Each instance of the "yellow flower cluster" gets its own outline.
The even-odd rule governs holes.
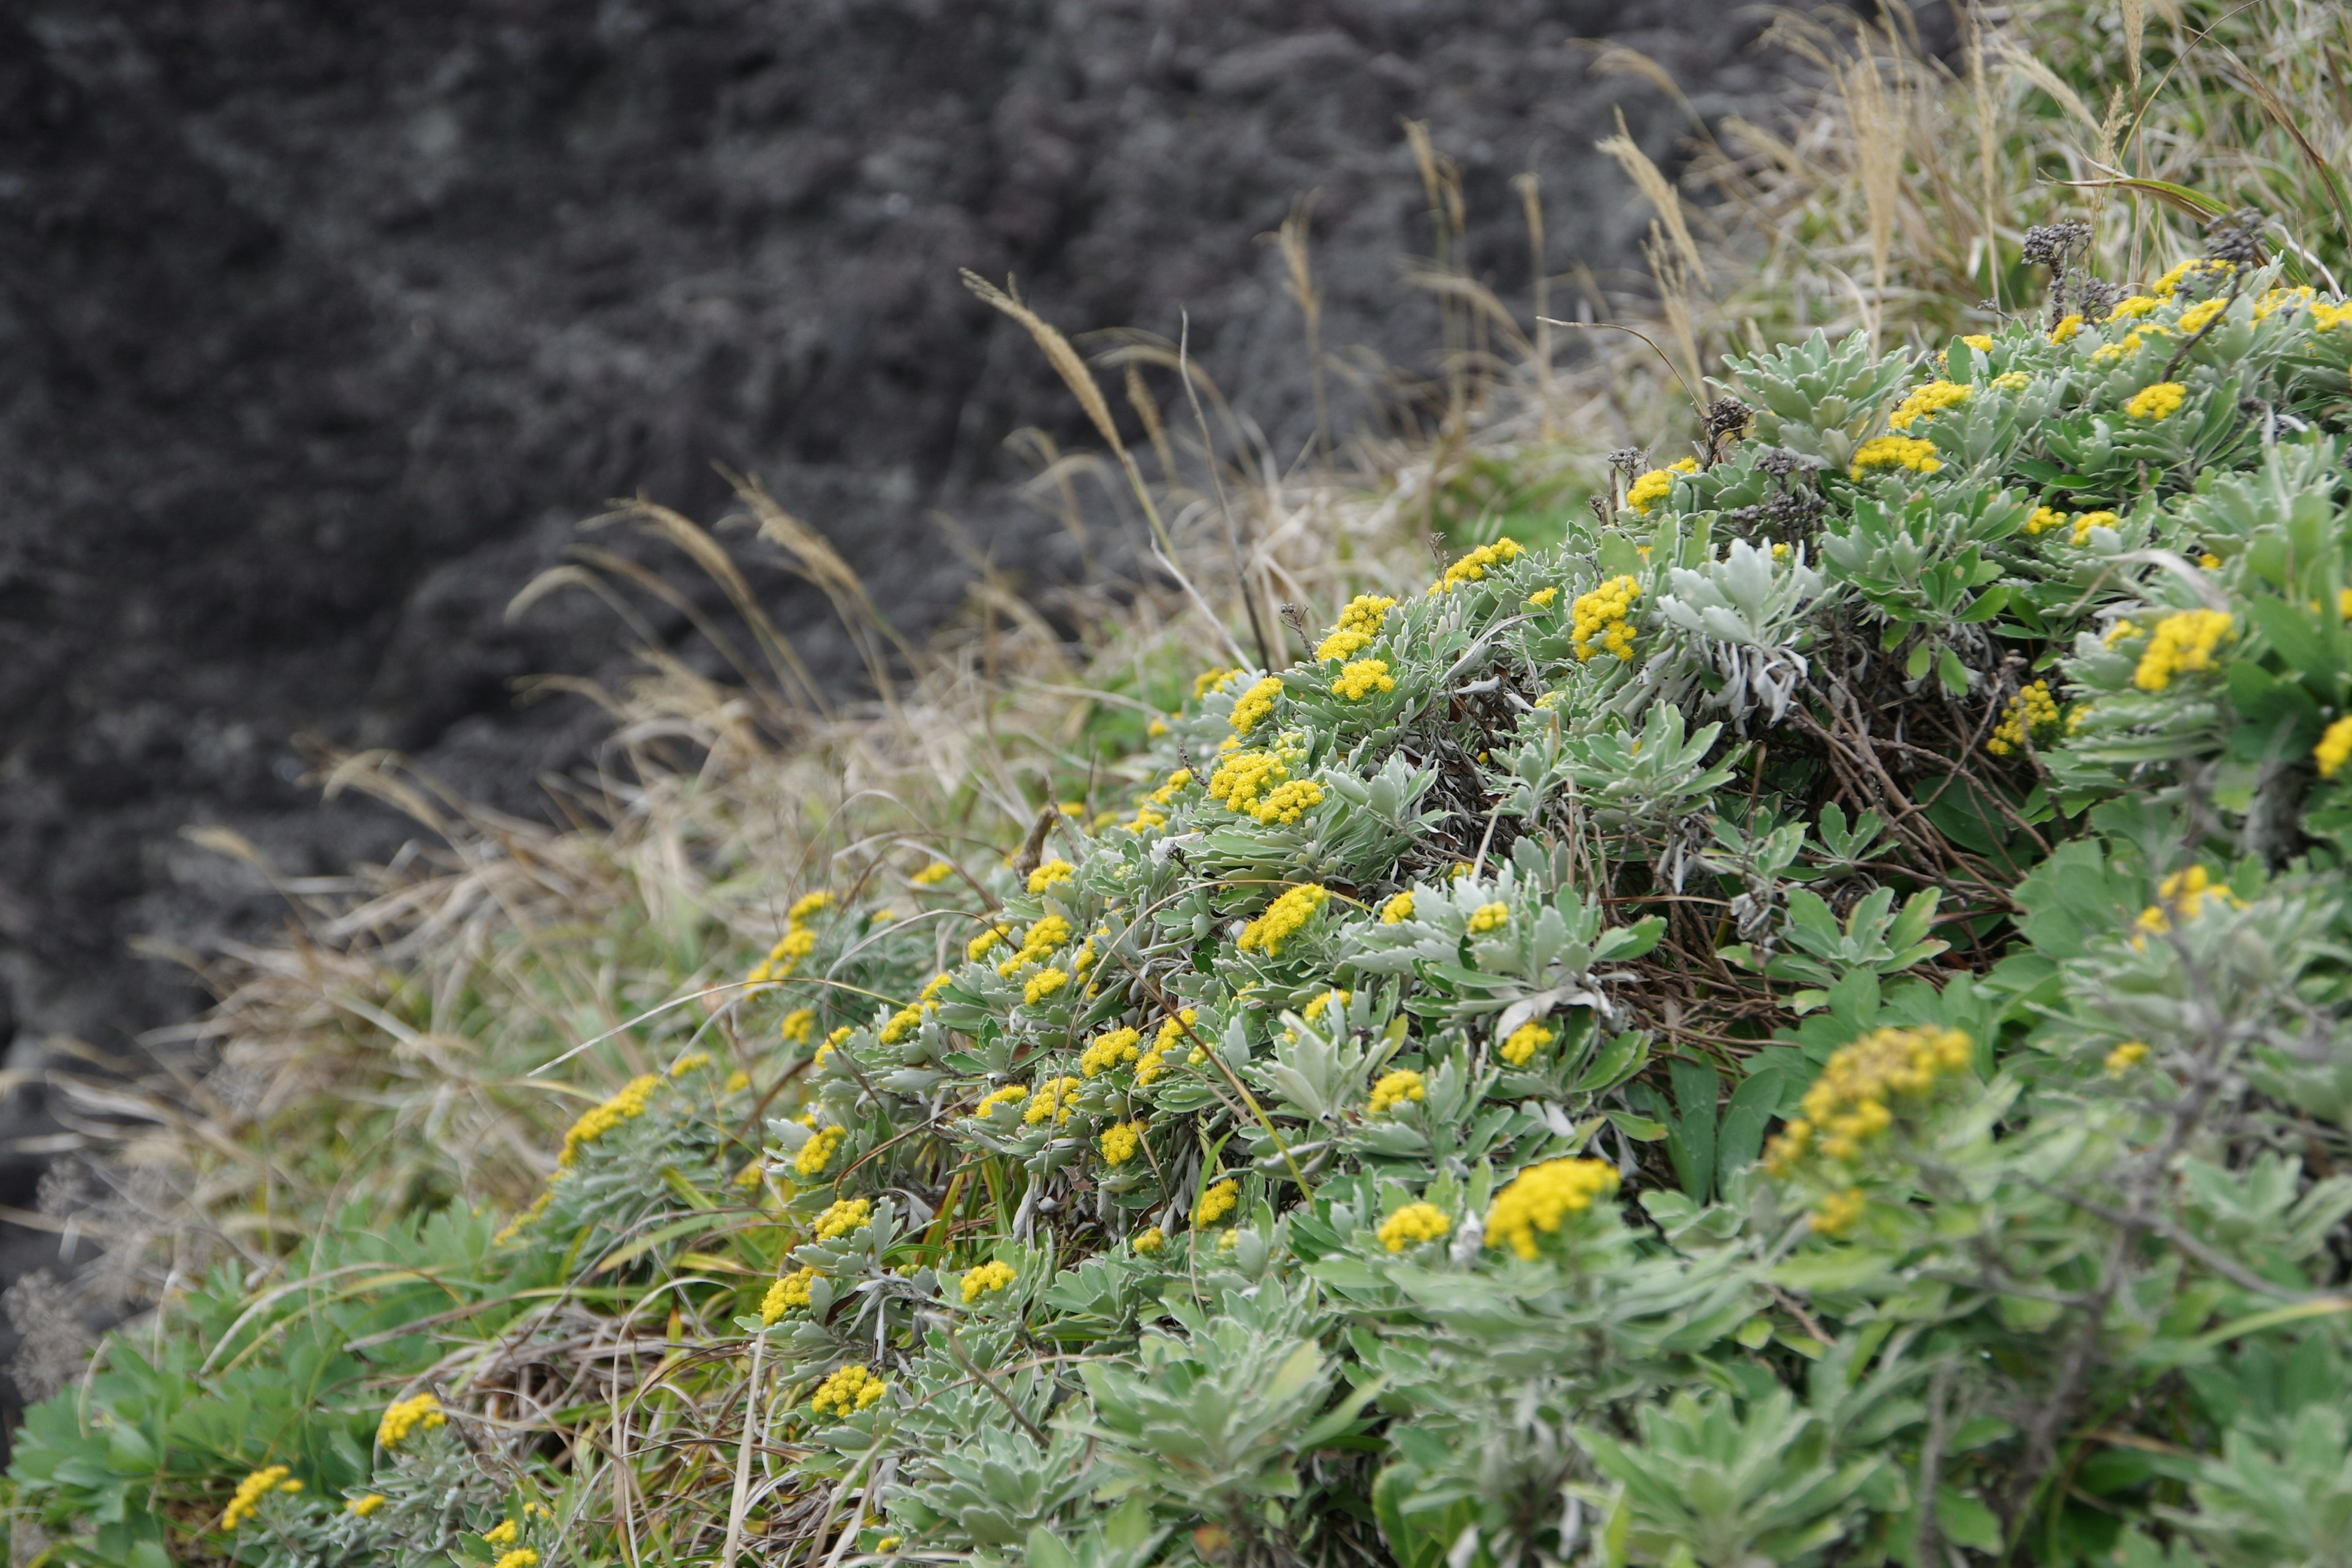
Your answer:
[[[1994,389],[2004,392],[2022,391],[2032,384],[2032,374],[2023,371],[2010,371],[1994,376],[1990,384]]]
[[[388,1499],[383,1494],[369,1493],[349,1500],[346,1505],[346,1513],[363,1519],[371,1517],[386,1504]]]
[[[534,1550],[528,1548],[519,1548],[503,1553],[491,1568],[536,1568],[541,1561],[540,1554]]]
[[[2236,270],[2235,264],[2226,259],[2192,258],[2177,264],[2150,287],[2150,293],[2159,299],[2170,300],[2181,283],[2194,277],[2209,275],[2217,279],[2233,274]]]
[[[1541,609],[1548,609],[1557,601],[1559,592],[1557,586],[1547,586],[1531,594],[1527,600],[1528,606]]]
[[[794,1169],[802,1177],[814,1179],[824,1174],[846,1136],[846,1130],[838,1126],[828,1126],[815,1132],[800,1150],[794,1160]]]
[[[1330,893],[1324,886],[1309,883],[1292,888],[1276,899],[1261,916],[1246,924],[1238,942],[1243,952],[1260,952],[1269,958],[1278,957],[1286,942],[1306,926],[1328,900]]]
[[[1152,1256],[1160,1252],[1165,1245],[1165,1235],[1160,1226],[1155,1225],[1148,1227],[1135,1237],[1133,1244],[1134,1249],[1139,1255]]]
[[[2073,519],[2071,542],[2079,548],[2089,543],[2091,531],[2097,528],[2116,530],[2122,521],[2115,511],[2101,510],[2080,514]]]
[[[1848,1188],[1826,1197],[1811,1215],[1812,1228],[1818,1233],[1833,1237],[1843,1237],[1862,1218],[1867,1208],[1867,1198],[1858,1188]]]
[[[2213,881],[2209,871],[2200,864],[2166,876],[2158,886],[2158,902],[2144,909],[2134,923],[2139,934],[2134,938],[2133,946],[2144,949],[2146,935],[2169,932],[2175,919],[2192,922],[2200,918],[2210,899],[2226,907],[2243,907],[2228,884]]]
[[[1407,1102],[1424,1102],[1427,1097],[1423,1074],[1412,1069],[1396,1069],[1386,1074],[1373,1085],[1367,1114],[1379,1115]]]
[[[780,1037],[786,1044],[806,1044],[813,1038],[817,1016],[815,1009],[803,1007],[790,1011],[782,1019],[780,1027]]]
[[[961,1285],[962,1300],[967,1305],[974,1304],[984,1295],[1000,1292],[1014,1281],[1018,1273],[1011,1265],[1000,1260],[991,1260],[965,1272]]]
[[[1519,1258],[1532,1260],[1539,1255],[1538,1232],[1556,1235],[1570,1217],[1589,1211],[1598,1199],[1615,1194],[1620,1181],[1616,1169],[1607,1162],[1586,1158],[1566,1158],[1545,1162],[1523,1171],[1496,1197],[1486,1221],[1487,1247],[1508,1247]]]
[[[520,1523],[509,1518],[482,1533],[482,1539],[486,1543],[501,1546],[510,1546],[520,1539]]]
[[[819,1217],[815,1226],[815,1234],[819,1240],[835,1240],[850,1235],[867,1225],[871,1220],[872,1204],[869,1199],[861,1197],[839,1200],[831,1205]]]
[[[2067,521],[2066,515],[2048,506],[2042,506],[2037,508],[2032,516],[2023,526],[2023,531],[2030,536],[2037,536],[2049,530],[2064,524]]]
[[[1319,661],[1349,659],[1374,641],[1386,615],[1398,602],[1393,598],[1373,595],[1359,595],[1343,608],[1335,626],[1317,647],[1315,657]]]
[[[2228,307],[2229,301],[2226,298],[2217,297],[2185,310],[2179,321],[2179,330],[2183,335],[2193,336],[2204,331]]]
[[[1214,1183],[1202,1192],[1196,1205],[1192,1222],[1197,1227],[1216,1224],[1238,1207],[1239,1185],[1235,1179],[1226,1178]]]
[[[811,1304],[813,1281],[819,1276],[814,1268],[803,1267],[773,1281],[763,1297],[760,1309],[762,1324],[772,1325],[781,1320],[788,1310]]]
[[[972,1113],[975,1118],[986,1118],[998,1105],[1017,1104],[1027,1099],[1030,1091],[1025,1085],[1011,1084],[994,1090],[982,1100]]]
[[[1086,1079],[1092,1079],[1120,1065],[1137,1061],[1139,1055],[1139,1032],[1132,1027],[1121,1026],[1097,1037],[1083,1052],[1080,1060],[1081,1072]]]
[[[2352,762],[2352,715],[2331,721],[2313,751],[2321,777],[2332,780],[2337,777],[2348,762]]]
[[[2108,1076],[2120,1078],[2149,1057],[2150,1048],[2145,1041],[2133,1040],[2120,1043],[2105,1056],[2104,1066]]]
[[[2056,344],[2063,344],[2068,342],[2080,331],[2084,323],[2083,316],[2078,313],[2071,313],[2059,321],[2051,331],[2050,341]]]
[[[1066,987],[1070,978],[1068,973],[1061,969],[1048,967],[1029,977],[1024,986],[1024,1000],[1025,1005],[1034,1006],[1053,996]]]
[[[1671,496],[1675,475],[1698,472],[1699,466],[1696,458],[1686,458],[1661,468],[1648,471],[1633,481],[1627,490],[1626,502],[1637,514],[1646,516],[1653,505]]]
[[[1501,928],[1508,923],[1511,912],[1507,904],[1496,901],[1482,905],[1473,912],[1468,922],[1468,929],[1472,934],[1483,934]]]
[[[1967,403],[1974,394],[1969,385],[1939,379],[1915,388],[1890,416],[1889,423],[1896,430],[1908,431],[1918,419],[1932,417],[1944,410]],[[1991,342],[1988,337],[1981,346],[1989,349]]]
[[[2186,399],[2187,390],[2183,384],[2176,382],[2162,382],[2145,387],[2132,396],[2126,404],[2126,412],[2135,418],[2160,421],[2170,416],[2181,407]]]
[[[1458,585],[1484,579],[1489,569],[1509,563],[1525,552],[1514,539],[1503,537],[1489,544],[1478,546],[1452,563],[1428,591],[1433,595],[1447,593]]]
[[[1573,624],[1571,631],[1574,652],[1580,661],[1588,661],[1603,649],[1628,662],[1633,658],[1634,633],[1629,619],[1631,610],[1643,591],[1636,579],[1630,575],[1621,575],[1606,581],[1573,600]]]
[[[1348,662],[1333,684],[1334,693],[1349,700],[1362,700],[1376,692],[1387,692],[1395,689],[1397,683],[1386,661],[1378,658]]]
[[[584,1148],[623,1123],[646,1114],[651,1097],[663,1082],[660,1074],[648,1074],[634,1079],[614,1096],[583,1114],[566,1132],[559,1160],[559,1168],[570,1168]]]
[[[1303,1010],[1303,1017],[1310,1023],[1318,1020],[1336,1004],[1342,1008],[1352,999],[1352,993],[1345,989],[1334,988],[1319,994],[1308,1001]]]
[[[1055,1125],[1066,1124],[1076,1109],[1076,1100],[1083,1081],[1076,1077],[1064,1076],[1041,1079],[1024,1113],[1024,1125],[1035,1126],[1050,1118]]]
[[[1402,1253],[1413,1245],[1444,1239],[1452,1230],[1452,1223],[1445,1214],[1434,1205],[1425,1202],[1416,1202],[1402,1208],[1384,1221],[1378,1228],[1377,1237],[1390,1253]]]
[[[2107,320],[2116,321],[2136,320],[2152,313],[2160,307],[2162,300],[2147,295],[2136,295],[2123,299],[2111,307]]]
[[[291,1479],[289,1466],[280,1464],[269,1466],[250,1474],[241,1481],[221,1518],[219,1528],[232,1532],[257,1512],[262,1499],[272,1492],[298,1493],[304,1489],[300,1479]]]
[[[1222,688],[1243,672],[1236,668],[1212,668],[1196,677],[1193,686],[1193,699],[1197,700]]]
[[[937,886],[946,881],[954,872],[954,867],[945,860],[934,860],[912,874],[908,879],[916,886],[928,888]]]
[[[1176,1016],[1163,1020],[1150,1049],[1141,1056],[1137,1064],[1137,1083],[1141,1086],[1150,1086],[1164,1071],[1166,1055],[1185,1038],[1186,1031],[1200,1021],[1197,1010],[1184,1007]]]
[[[2035,731],[2058,724],[2062,712],[2045,680],[2036,680],[2022,689],[2009,704],[2003,718],[1985,744],[1988,752],[1997,756],[2007,756],[2027,746]]]
[[[1139,1122],[1118,1122],[1109,1127],[1100,1135],[1098,1145],[1107,1163],[1114,1167],[1124,1164],[1140,1152],[1142,1145],[1142,1124]]]
[[[1499,1053],[1506,1061],[1516,1067],[1525,1067],[1538,1052],[1551,1045],[1557,1037],[1556,1032],[1538,1022],[1530,1020],[1516,1028],[1503,1043]]]
[[[1384,902],[1381,910],[1380,919],[1383,924],[1398,924],[1412,919],[1415,912],[1415,896],[1412,890],[1405,890],[1395,895]]]
[[[1850,478],[1860,481],[1867,471],[1882,468],[1901,468],[1923,474],[1935,474],[1943,467],[1933,442],[1924,438],[1887,435],[1871,439],[1856,450],[1850,468]]]
[[[862,1364],[854,1363],[836,1370],[824,1380],[811,1400],[811,1408],[820,1414],[834,1414],[843,1416],[866,1410],[884,1397],[887,1383]]]
[[[1041,895],[1052,887],[1071,881],[1075,873],[1075,867],[1071,862],[1057,858],[1042,862],[1030,875],[1027,880],[1027,891],[1034,895]]]
[[[1294,825],[1301,821],[1307,811],[1322,803],[1326,794],[1319,784],[1309,779],[1279,784],[1250,809],[1249,816],[1261,824]]]
[[[1960,341],[1972,349],[1979,353],[1989,353],[1994,345],[1994,340],[1990,334],[1963,334]]]
[[[1236,702],[1231,716],[1232,729],[1236,735],[1246,736],[1261,722],[1271,716],[1284,689],[1280,677],[1267,676],[1255,682]]]
[[[1075,931],[1071,922],[1059,913],[1049,913],[1033,923],[1025,936],[1022,946],[997,966],[999,975],[1009,978],[1023,969],[1042,963],[1069,942]]]
[[[1290,777],[1283,759],[1272,751],[1244,751],[1228,752],[1211,778],[1207,790],[1212,798],[1222,802],[1238,815],[1255,815],[1262,795]]]
[[[1803,1116],[1790,1121],[1765,1152],[1766,1170],[1776,1177],[1787,1175],[1810,1150],[1824,1160],[1842,1164],[1856,1159],[1866,1142],[1884,1133],[1893,1123],[1889,1097],[1924,1096],[1942,1079],[1968,1069],[1973,1059],[1973,1042],[1965,1032],[1946,1028],[1900,1029],[1881,1028],[1834,1053],[1802,1100]]]
[[[385,1450],[395,1449],[414,1433],[436,1428],[446,1425],[446,1417],[436,1396],[427,1391],[388,1405],[380,1422],[377,1442]]]
[[[1172,806],[1176,795],[1192,783],[1194,774],[1190,768],[1179,768],[1171,773],[1161,785],[1139,800],[1136,816],[1126,826],[1131,831],[1139,833],[1150,828],[1164,826],[1168,819],[1166,811]]]
[[[2171,615],[2158,623],[2134,673],[2134,685],[2150,693],[2167,689],[2177,674],[2208,670],[2220,643],[2235,636],[2233,621],[2228,613],[2210,610],[2192,610]]]

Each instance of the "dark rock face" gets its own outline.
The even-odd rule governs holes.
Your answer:
[[[1639,141],[1663,159],[1688,127],[1682,110],[1638,79],[1590,75],[1588,37],[1612,36],[1660,58],[1706,112],[1767,116],[1784,67],[1750,52],[1756,25],[1710,0],[424,0],[374,7],[259,0],[16,0],[0,26],[0,1034],[27,1068],[62,1034],[113,1050],[199,1001],[178,971],[127,955],[142,931],[191,943],[280,919],[259,882],[176,837],[192,821],[236,827],[293,875],[326,874],[395,845],[403,826],[363,805],[317,805],[288,737],[404,748],[475,795],[530,811],[541,773],[577,758],[602,727],[584,703],[514,708],[509,682],[533,670],[611,668],[623,638],[586,595],[558,595],[513,626],[503,606],[607,496],[639,490],[706,519],[727,501],[714,462],[753,473],[833,537],[908,626],[951,608],[964,574],[930,515],[944,508],[1000,559],[1033,574],[1074,570],[1054,531],[1018,502],[1003,437],[1024,423],[1087,437],[1028,341],[958,287],[957,267],[1005,277],[1067,329],[1137,324],[1173,336],[1188,306],[1196,354],[1288,454],[1311,428],[1302,332],[1267,234],[1311,187],[1328,346],[1425,363],[1435,348],[1434,306],[1399,282],[1399,258],[1428,250],[1427,206],[1399,121],[1422,117],[1465,176],[1470,269],[1523,303],[1531,270],[1512,174],[1539,173],[1550,221],[1549,268],[1624,278],[1648,214],[1592,144],[1620,103]],[[848,681],[853,663],[813,592],[763,584],[820,672]],[[38,1156],[0,1150],[0,1204],[28,1205]]]

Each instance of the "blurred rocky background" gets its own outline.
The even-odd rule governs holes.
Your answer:
[[[935,513],[1020,580],[1080,571],[1059,529],[1020,500],[1007,435],[1027,425],[1083,443],[1079,416],[1024,336],[960,288],[959,267],[1005,279],[1070,331],[1133,325],[1172,336],[1186,307],[1196,356],[1286,453],[1310,430],[1307,356],[1272,232],[1309,189],[1328,351],[1426,367],[1437,348],[1434,304],[1400,281],[1404,258],[1429,252],[1428,205],[1402,121],[1420,119],[1465,177],[1467,268],[1524,310],[1532,269],[1513,175],[1538,174],[1549,222],[1549,271],[1629,289],[1649,213],[1594,143],[1621,109],[1637,142],[1671,167],[1699,116],[1769,119],[1791,62],[1754,48],[1766,17],[1710,0],[415,0],[393,6],[266,0],[15,0],[0,8],[0,1032],[14,1089],[0,1133],[0,1207],[26,1210],[63,1136],[43,1112],[41,1069],[67,1057],[131,1059],[141,1033],[188,1018],[204,999],[185,970],[131,952],[142,935],[190,950],[278,929],[287,915],[259,876],[185,839],[190,824],[234,828],[294,878],[391,854],[406,827],[362,802],[320,806],[294,737],[404,750],[464,793],[520,813],[542,810],[541,777],[589,754],[604,721],[578,700],[517,706],[512,682],[539,670],[614,674],[623,637],[588,595],[558,595],[513,625],[504,607],[607,498],[641,491],[708,521],[729,504],[717,463],[755,475],[834,540],[908,629],[953,612],[970,572]],[[855,662],[815,593],[780,576],[760,584],[821,673],[848,684]],[[1640,48],[1673,73],[1690,108],[1639,77],[1591,70],[1600,38]],[[52,1239],[7,1229],[16,1253],[46,1255]],[[1342,426],[1364,415],[1337,375]],[[682,617],[659,628],[695,658]]]

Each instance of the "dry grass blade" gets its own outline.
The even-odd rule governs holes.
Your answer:
[[[1616,161],[1657,213],[1682,262],[1704,284],[1710,283],[1706,265],[1685,221],[1681,198],[1670,183],[1630,134],[1622,109],[1616,110],[1617,134],[1601,139],[1595,146]]]

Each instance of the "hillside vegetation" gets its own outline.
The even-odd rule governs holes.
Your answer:
[[[789,647],[747,600],[741,689],[662,668],[617,705],[633,768],[593,827],[555,836],[435,801],[383,759],[353,759],[338,781],[405,800],[451,847],[304,947],[256,956],[219,1022],[246,1099],[178,1135],[222,1237],[218,1261],[27,1419],[12,1466],[19,1561],[300,1565],[1027,1563],[1053,1568],[1210,1565],[2345,1564],[2352,1530],[2352,307],[2343,300],[2346,18],[2328,7],[2032,7],[1944,74],[1886,37],[1805,34],[1832,72],[1820,122],[1792,142],[1727,128],[1712,241],[1659,181],[1657,343],[1465,376],[1427,438],[1368,453],[1358,489],[1190,472],[1140,373],[1127,383],[1150,449],[1129,450],[1084,362],[1030,317],[1113,448],[1102,463],[1178,585],[1091,607],[1080,653],[1010,597],[897,687],[881,615],[819,541],[747,487],[748,513],[866,629],[885,700],[873,719],[816,721],[783,700]],[[1465,355],[1503,309],[1460,278],[1442,286]],[[726,555],[682,518],[637,509],[721,575]]]

